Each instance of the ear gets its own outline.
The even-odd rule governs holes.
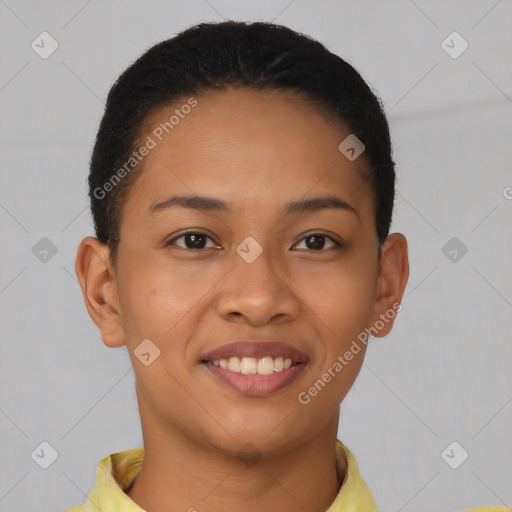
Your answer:
[[[75,264],[75,271],[82,290],[84,300],[88,313],[95,324],[99,327],[104,344],[110,347],[118,347],[125,344],[124,330],[118,296],[114,269],[110,262],[110,248],[95,237],[87,237],[82,240],[78,249]]]
[[[407,244],[406,238],[401,233],[393,233],[387,237],[381,248],[381,256],[374,309],[372,319],[372,326],[379,326],[379,329],[370,329],[375,337],[384,337],[391,331],[409,276],[409,268]]]

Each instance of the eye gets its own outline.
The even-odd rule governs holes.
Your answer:
[[[206,246],[209,239],[213,244],[213,240],[206,234],[201,232],[189,231],[166,242],[165,246],[171,246],[176,245],[184,249],[193,250],[215,247],[221,247],[214,244],[213,246],[207,247]],[[176,243],[179,239],[183,239],[183,245],[177,244]]]
[[[221,248],[220,246],[215,244],[211,237],[202,232],[189,231],[171,239],[164,245],[169,246],[174,245],[186,250],[198,250],[208,248]],[[302,243],[306,244],[306,249],[319,252],[325,249],[326,240],[331,243],[331,248],[341,248],[343,244],[338,242],[328,235],[319,232],[317,233],[311,233],[301,239],[300,243],[294,245],[293,247],[296,248]],[[178,245],[177,241],[183,239],[182,243]],[[209,240],[214,245],[207,246]]]
[[[301,243],[305,243],[307,249],[314,251],[321,251],[325,246],[325,240],[329,240],[333,244],[334,248],[342,248],[342,243],[338,242],[331,237],[325,234],[319,232],[317,233],[311,233],[302,238],[300,243],[293,246],[293,247],[297,247]]]

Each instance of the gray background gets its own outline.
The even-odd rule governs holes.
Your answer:
[[[221,0],[109,2],[99,0],[58,2],[0,0],[0,128],[1,154],[0,220],[2,239],[0,274],[1,355],[0,360],[0,512],[57,511],[82,502],[94,485],[98,461],[113,452],[142,445],[131,365],[125,349],[106,349],[87,314],[74,273],[74,256],[80,239],[93,231],[88,211],[86,181],[88,161],[107,93],[118,74],[146,48],[193,24],[225,18],[276,21],[313,36],[355,65],[381,96],[389,115],[397,163],[399,193],[393,230],[403,232],[410,242],[411,276],[395,327],[389,337],[372,340],[362,372],[342,407],[339,436],[353,452],[381,511],[450,511],[485,504],[512,504],[512,344],[511,187],[512,37],[510,0],[460,1],[246,1]],[[50,58],[42,59],[30,45],[45,30],[60,44]],[[48,469],[42,469],[30,455],[45,440],[60,454]],[[470,44],[459,58],[451,58],[440,44],[455,30]],[[58,248],[42,262],[32,247],[45,236]],[[447,460],[456,465],[465,449],[470,458],[453,470],[440,455],[453,440],[459,443]],[[447,40],[453,51],[461,50],[460,40]],[[456,245],[442,250],[453,236]]]

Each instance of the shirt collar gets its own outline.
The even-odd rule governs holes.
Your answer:
[[[112,454],[101,461],[98,466],[96,487],[89,496],[84,507],[70,510],[65,512],[96,512],[100,510],[104,512],[145,512],[142,508],[133,502],[125,492],[136,477],[143,462],[144,448],[136,448]],[[338,494],[326,512],[376,512],[376,506],[370,491],[360,475],[357,463],[353,455],[338,439],[336,445],[336,457],[338,465],[347,467],[347,474]]]

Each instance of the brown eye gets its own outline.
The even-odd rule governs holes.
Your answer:
[[[301,243],[305,243],[306,247],[305,248],[312,251],[320,251],[325,248],[326,240],[331,241],[331,248],[341,247],[342,245],[329,236],[322,233],[311,233],[302,239],[300,243],[293,247],[297,247]]]
[[[175,245],[184,249],[194,250],[208,248],[206,246],[209,239],[213,244],[213,242],[209,236],[203,233],[199,232],[188,232],[174,238],[165,244],[169,246]],[[175,243],[183,238],[183,245],[177,244]],[[209,247],[219,247],[215,244]]]

